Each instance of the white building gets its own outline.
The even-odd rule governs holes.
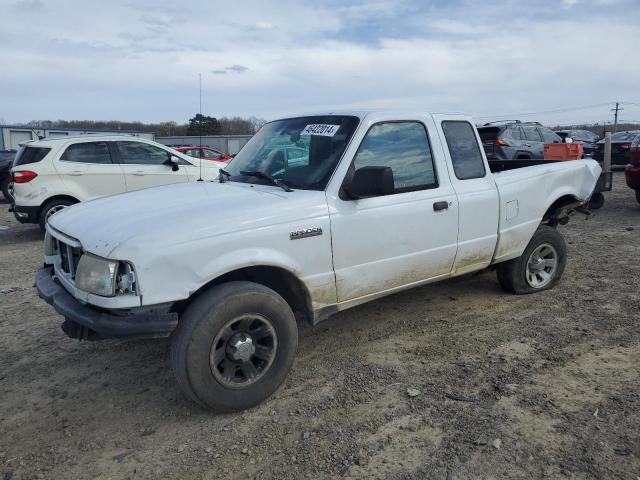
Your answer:
[[[0,150],[17,150],[20,143],[41,138],[57,137],[91,135],[96,134],[102,135],[107,134],[127,134],[152,140],[156,139],[154,133],[126,130],[108,130],[86,129],[48,128],[32,128],[24,126],[0,125]]]

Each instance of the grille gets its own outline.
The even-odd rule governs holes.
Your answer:
[[[79,247],[74,247],[58,240],[59,239],[53,238],[53,247],[55,254],[60,257],[60,269],[67,274],[74,280],[77,268],[82,252]]]

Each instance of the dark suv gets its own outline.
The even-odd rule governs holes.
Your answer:
[[[491,122],[477,128],[481,138],[488,160],[542,159],[544,158],[544,143],[562,143],[562,138],[548,128],[537,122],[523,122],[515,120],[511,121]]]

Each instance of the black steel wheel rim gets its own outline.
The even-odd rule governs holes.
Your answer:
[[[213,340],[210,353],[210,369],[216,380],[226,387],[231,388],[246,388],[262,378],[270,368],[273,362],[277,348],[277,335],[271,322],[265,317],[259,314],[245,314],[231,320],[224,325]]]

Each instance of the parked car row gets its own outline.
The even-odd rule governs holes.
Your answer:
[[[613,133],[611,136],[611,161],[612,165],[627,165],[630,161],[631,149],[634,142],[637,142],[640,137],[640,130],[635,130],[633,131],[625,131]],[[603,139],[593,145],[593,158],[601,162],[603,161],[604,155],[604,139]]]
[[[13,213],[21,223],[38,223],[44,231],[47,219],[53,214],[72,204],[100,197],[167,184],[194,181],[202,179],[210,180],[218,176],[218,171],[225,163],[187,155],[155,142],[143,138],[118,135],[105,136],[49,138],[25,143],[13,160]]]

